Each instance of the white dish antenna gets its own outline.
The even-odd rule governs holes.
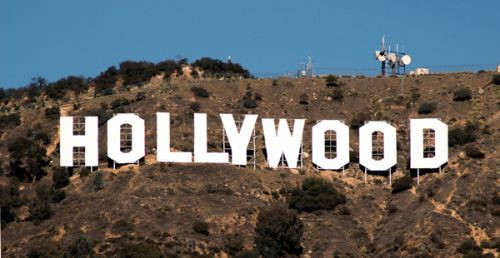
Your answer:
[[[395,63],[397,59],[397,55],[394,53],[390,53],[388,56],[388,60],[394,63]]]
[[[378,55],[377,57],[378,61],[382,62],[386,61],[386,56],[384,55]]]
[[[408,55],[403,55],[401,58],[402,63],[405,65],[409,65],[411,62],[411,57]]]

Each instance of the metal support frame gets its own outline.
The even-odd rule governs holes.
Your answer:
[[[254,127],[251,138],[251,145],[250,142],[248,147],[247,145],[247,165],[245,166],[252,165],[254,170],[256,169],[256,134],[255,129]],[[224,129],[222,129],[222,142],[223,152],[229,153],[228,154],[231,161],[232,159],[232,149]],[[244,115],[242,116],[235,116],[235,123],[238,131],[240,131],[243,124],[243,121]],[[238,165],[239,168],[243,165]]]

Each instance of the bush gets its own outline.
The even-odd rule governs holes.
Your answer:
[[[467,257],[481,257],[482,255],[482,249],[478,246],[475,244],[473,240],[467,240],[463,242],[462,242],[458,248],[457,247],[457,252],[461,253],[462,254],[467,255]]]
[[[151,62],[143,61],[135,62],[137,61],[125,61],[120,63],[118,72],[123,81],[124,86],[136,85],[140,86],[149,80],[154,76],[156,76],[159,72],[155,65]]]
[[[67,174],[66,168],[61,167],[57,167],[53,172],[52,179],[53,183],[53,187],[57,189],[62,188],[68,185],[69,185],[70,182],[68,172]]]
[[[495,74],[494,76],[493,74],[492,80],[491,82],[496,85],[500,85],[500,74]]]
[[[193,86],[192,88],[191,86],[191,91],[193,92],[195,96],[199,97],[208,98],[209,96],[209,92],[205,89],[201,87],[197,86]]]
[[[306,94],[301,94],[299,98],[299,104],[304,105],[308,105],[309,103],[308,99],[308,95]]]
[[[435,112],[437,108],[437,104],[434,102],[426,102],[421,104],[418,110],[418,114],[429,114]]]
[[[42,144],[42,145],[46,145],[50,143],[50,136],[44,132],[39,132],[34,135],[34,140]]]
[[[261,209],[258,215],[255,231],[255,240],[256,250],[264,257],[281,257],[291,255],[300,255],[302,252],[301,239],[304,230],[302,221],[298,217],[297,212],[289,209],[285,206],[276,202],[269,207]]]
[[[29,180],[34,181],[40,179],[46,174],[43,167],[47,165],[48,163],[45,156],[47,150],[35,142],[27,138],[23,137],[19,137],[7,148],[10,153],[10,175],[16,176],[20,181]]]
[[[229,255],[230,254],[232,256],[236,255],[239,252],[244,248],[244,241],[243,237],[239,234],[232,234],[234,235],[229,235],[226,239],[225,244],[225,248]]]
[[[203,71],[203,77],[219,77],[223,76],[226,77],[230,77],[241,76],[245,78],[250,78],[251,76],[248,70],[244,69],[240,64],[229,62],[225,63],[220,60],[205,57],[197,60],[191,63],[191,65],[194,69],[199,68],[199,70]]]
[[[96,95],[110,95],[113,93],[113,89],[115,86],[118,75],[118,71],[115,66],[110,66],[106,71],[102,72],[92,80],[95,84],[95,91]]]
[[[355,114],[352,119],[350,125],[351,129],[358,129],[364,125],[366,121],[370,121],[371,120],[371,116],[369,113],[365,112],[361,112],[356,114]]]
[[[412,177],[408,174],[406,174],[406,175],[394,181],[393,185],[392,186],[392,193],[395,194],[406,190],[411,188],[413,183],[413,181]]]
[[[335,87],[340,86],[339,82],[338,81],[338,77],[334,75],[329,75],[325,78],[326,86],[329,87]]]
[[[198,220],[193,223],[193,230],[198,233],[209,236],[209,224],[203,221]]]
[[[0,124],[2,125],[2,129],[0,129],[0,131],[5,128],[6,129],[11,127],[15,127],[19,125],[20,125],[21,121],[20,122],[20,117],[18,113],[13,113],[9,114],[0,116]]]
[[[102,172],[98,171],[95,173],[94,182],[93,180],[94,188],[96,192],[101,190],[104,189],[105,185],[105,183],[103,179],[103,175]]]
[[[73,242],[69,247],[69,250],[68,250],[70,257],[80,258],[91,257],[94,253],[92,243],[86,238],[82,236],[81,236]]]
[[[332,100],[337,101],[341,101],[343,98],[344,97],[343,92],[340,88],[335,88],[328,96],[332,98]]]
[[[147,243],[140,243],[138,244],[129,244],[124,246],[119,252],[120,253],[118,257],[144,258],[159,258],[163,257],[162,252],[155,246],[151,244]]]
[[[134,100],[139,101],[145,100],[146,97],[145,92],[138,92],[136,95],[136,99]]]
[[[119,98],[121,99],[116,99],[112,102],[111,103],[110,105],[111,109],[115,109],[119,107],[129,105],[130,103],[130,101],[128,99],[124,98]]]
[[[464,88],[462,88],[454,92],[454,95],[453,100],[456,101],[466,101],[471,100],[472,96],[472,92],[470,89]]]
[[[16,216],[13,209],[18,207],[23,204],[20,198],[18,187],[18,182],[14,179],[10,179],[7,185],[0,185],[0,196],[3,198],[0,198],[1,223],[2,228],[4,228],[6,224],[11,222],[15,220]]]
[[[66,198],[66,194],[64,190],[60,189],[52,189],[53,191],[51,198],[51,201],[54,203],[58,203],[65,199]]]
[[[45,109],[45,117],[49,119],[58,119],[60,115],[59,107],[55,106],[53,106],[53,107]]]
[[[244,107],[249,109],[253,109],[257,107],[257,102],[254,100],[249,98],[245,98],[243,101],[243,105]]]
[[[29,207],[29,212],[33,221],[37,225],[42,221],[50,218],[52,214],[52,211],[50,205],[50,200],[43,198],[38,198],[34,200],[33,200],[30,206]]]
[[[68,76],[68,77],[60,79],[57,81],[49,84],[44,90],[45,94],[51,99],[58,100],[65,96],[68,91],[73,91],[77,96],[88,89],[88,81],[86,78],[79,76]]]
[[[320,178],[307,178],[302,182],[302,186],[291,190],[288,200],[289,207],[299,211],[312,212],[318,210],[330,210],[335,208],[339,204],[345,203],[345,196],[340,193],[334,188],[332,183]]]
[[[79,173],[80,177],[85,177],[89,175],[90,175],[91,171],[86,167],[82,167],[81,169],[80,167]]]
[[[474,130],[475,129],[465,127],[467,128],[455,128],[451,129],[448,133],[448,142],[450,147],[458,145],[460,146],[469,143],[473,142],[476,140],[476,136]]]
[[[190,109],[194,112],[199,112],[201,109],[201,107],[199,103],[197,102],[192,102],[190,105]]]
[[[470,145],[466,147],[465,150],[466,155],[470,158],[477,159],[482,159],[485,157],[485,153],[484,153],[477,148],[476,146]]]

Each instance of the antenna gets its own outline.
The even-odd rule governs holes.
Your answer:
[[[385,35],[383,35],[381,41],[381,50],[375,51],[375,57],[377,61],[381,62],[381,72],[382,76],[385,76],[385,68],[387,64],[392,70],[392,74],[395,75],[405,74],[406,70],[406,66],[410,64],[412,60],[410,56],[404,50],[404,45],[402,45],[402,52],[399,51],[399,45],[397,42],[395,47],[395,51],[391,51],[391,45],[388,46],[388,51],[385,50]],[[401,72],[401,68],[404,70]]]

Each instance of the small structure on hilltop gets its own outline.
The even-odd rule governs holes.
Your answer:
[[[300,67],[298,71],[297,72],[297,77],[309,77],[309,78],[313,77],[314,73],[313,72],[313,65],[312,58],[309,56],[308,55],[305,63],[300,63]]]
[[[500,65],[497,65],[496,70],[497,73],[500,73]]]
[[[416,68],[415,71],[411,71],[410,74],[410,75],[414,75],[418,76],[423,75],[428,75],[429,73],[429,69],[427,68]]]

